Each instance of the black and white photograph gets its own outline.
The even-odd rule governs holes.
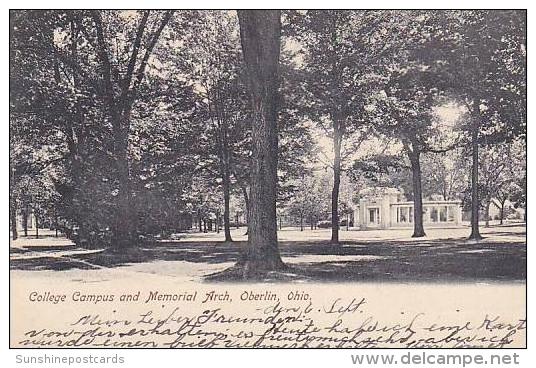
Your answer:
[[[10,9],[9,16],[9,347],[17,349],[50,348],[136,349],[141,348],[340,348],[439,348],[527,348],[527,10],[417,10],[333,10]],[[360,365],[363,356],[355,356],[352,363]]]

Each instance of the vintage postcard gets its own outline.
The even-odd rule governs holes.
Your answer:
[[[527,10],[46,10],[9,10],[9,166],[10,348],[527,348],[527,276],[526,206],[527,182]]]

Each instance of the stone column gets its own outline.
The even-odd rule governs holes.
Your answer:
[[[367,213],[367,205],[368,201],[366,199],[362,199],[360,200],[359,209],[359,228],[363,230],[367,228],[367,220],[368,222]]]
[[[390,202],[390,197],[388,196],[384,196],[381,201],[380,208],[379,207],[380,217],[380,226],[382,229],[386,229],[390,227],[391,225]]]

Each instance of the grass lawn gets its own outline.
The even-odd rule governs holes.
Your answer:
[[[349,231],[341,230],[341,246],[333,246],[329,244],[330,229],[315,230],[283,229],[279,234],[281,255],[289,269],[261,276],[264,281],[318,282],[523,282],[526,278],[526,229],[524,224],[512,224],[481,229],[485,238],[478,242],[466,241],[469,231],[467,227],[449,229],[428,229],[426,238],[413,239],[410,229],[395,230]],[[234,243],[226,243],[222,241],[223,234],[205,233],[185,233],[178,241],[163,241],[150,246],[119,254],[104,250],[87,251],[71,247],[54,249],[54,240],[48,239],[49,247],[32,247],[28,240],[23,240],[26,246],[12,247],[11,260],[12,277],[65,277],[77,280],[100,280],[145,275],[169,277],[179,280],[214,282],[223,281],[243,281],[240,275],[233,267],[242,254],[246,246],[244,229],[233,230]],[[59,244],[65,244],[65,240],[58,239]]]

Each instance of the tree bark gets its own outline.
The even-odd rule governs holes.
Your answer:
[[[203,232],[202,223],[203,222],[202,219],[201,212],[198,208],[197,214],[198,218],[197,217],[198,223],[198,230],[199,232]]]
[[[251,176],[249,200],[248,247],[244,269],[244,277],[248,277],[253,271],[267,271],[281,269],[284,265],[280,257],[277,238],[276,202],[277,190],[277,170],[278,148],[277,116],[278,104],[280,39],[281,31],[281,15],[279,10],[239,10],[238,14],[243,55],[246,69],[253,116],[252,123],[252,151]]]
[[[224,167],[222,175],[223,183],[224,205],[224,215],[223,213],[224,226],[225,242],[232,242],[231,232],[230,217],[230,175],[229,164],[228,159],[224,159]]]
[[[23,212],[23,224],[24,236],[27,237],[28,235],[28,221],[29,211],[27,203]]]
[[[413,147],[413,151],[407,152],[411,163],[412,173],[412,182],[414,197],[414,231],[412,237],[422,237],[426,236],[424,229],[423,222],[423,214],[422,191],[422,180],[421,175],[420,156],[420,152],[415,150],[415,147]]]
[[[145,74],[145,70],[153,50],[164,28],[171,18],[173,11],[166,11],[161,21],[148,37],[148,42],[143,53],[141,48],[143,36],[145,32],[150,11],[145,12],[139,24],[125,75],[119,80],[114,80],[113,74],[117,72],[110,59],[110,54],[105,34],[105,29],[100,11],[92,10],[91,15],[95,24],[97,51],[100,62],[104,89],[103,94],[113,129],[114,146],[113,150],[117,176],[116,181],[118,193],[116,197],[114,218],[112,222],[112,246],[118,249],[129,247],[137,244],[137,235],[135,231],[137,227],[137,220],[134,210],[131,205],[131,189],[128,154],[128,149],[130,129],[130,113]],[[120,95],[116,96],[116,91],[120,91]]]
[[[39,222],[38,217],[36,212],[34,210],[35,224],[36,230],[35,228],[36,234],[36,239],[40,238],[39,237]]]
[[[242,185],[241,184],[241,188],[244,199],[246,212],[246,217],[245,215],[246,221],[246,233],[243,235],[248,235],[249,221],[250,223],[249,216],[249,197],[248,192],[246,186]]]
[[[341,151],[342,135],[337,126],[335,121],[334,124],[334,151],[333,172],[334,178],[332,191],[331,206],[331,244],[338,245],[339,243],[339,220],[338,207],[340,186],[341,172]]]
[[[246,222],[249,222],[249,196],[247,190],[248,189],[244,186],[241,186],[242,193],[244,198],[246,213]]]
[[[487,229],[490,225],[490,220],[489,211],[491,203],[491,199],[487,198],[486,201],[485,206],[485,226]]]
[[[214,108],[211,108],[209,103],[209,113],[214,124],[217,125],[216,134],[216,143],[218,147],[219,168],[222,181],[222,188],[224,200],[224,226],[225,242],[232,242],[230,230],[230,179],[231,171],[230,156],[228,140],[228,122],[224,116],[222,102],[220,99],[216,99]]]
[[[500,218],[500,225],[503,225],[504,217],[504,212],[505,204],[506,200],[502,200],[504,201],[501,201]]]
[[[231,196],[231,174],[229,158],[229,147],[227,143],[227,133],[226,131],[222,134],[224,135],[221,156],[223,191],[223,230],[225,234],[225,242],[231,242],[234,240],[231,236],[231,212],[230,208]]]
[[[472,132],[472,161],[471,184],[471,233],[468,239],[474,240],[478,240],[483,239],[479,231],[479,207],[480,205],[478,189],[478,168],[479,164],[478,139],[478,129],[474,128]],[[480,107],[476,106],[476,110]]]
[[[12,203],[10,209],[11,209],[10,220],[12,235],[12,240],[16,240],[18,238],[17,225],[17,207],[16,202],[13,198]]]
[[[134,246],[136,242],[134,230],[136,221],[131,203],[131,188],[129,164],[128,151],[128,139],[130,131],[130,107],[124,107],[119,111],[127,111],[119,114],[116,118],[114,126],[114,154],[116,167],[118,191],[115,218],[113,230],[112,245],[118,248],[125,248]]]

